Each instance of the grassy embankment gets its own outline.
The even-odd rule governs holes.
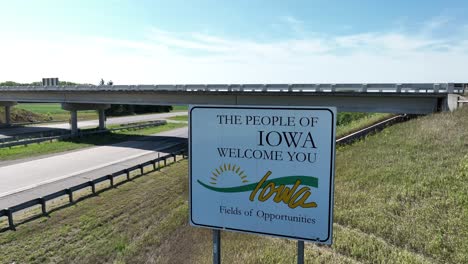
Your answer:
[[[70,112],[62,109],[60,104],[56,103],[22,103],[15,106],[14,109],[21,109],[38,114],[42,116],[47,120],[60,121],[68,122],[70,118]],[[98,119],[98,115],[96,111],[90,110],[84,111],[78,111],[78,120],[87,120]]]
[[[305,244],[306,263],[468,263],[468,224],[468,140],[468,107],[454,113],[444,113],[420,118],[392,126],[379,133],[364,140],[338,149],[336,160],[334,245],[330,247]],[[42,263],[46,262],[79,263],[211,263],[211,234],[209,230],[190,227],[187,223],[187,163],[184,161],[160,172],[141,178],[65,209],[54,212],[49,217],[23,224],[15,233],[10,231],[0,234],[0,263]],[[223,232],[223,261],[227,263],[295,263],[295,241],[227,232]]]
[[[393,116],[392,114],[378,113],[367,114],[359,113],[338,113],[338,122],[336,134],[336,138],[339,138],[357,131],[367,127],[372,124],[377,123]],[[340,115],[348,115],[351,114],[351,117],[344,120],[340,120]]]
[[[26,123],[31,122],[46,121],[50,121],[50,120],[47,116],[40,114],[31,112],[26,110],[13,107],[11,111],[11,121],[14,123]],[[5,114],[4,107],[0,107],[0,124],[5,122]]]
[[[168,119],[178,121],[187,121],[188,123],[188,115],[185,115],[181,116],[176,116],[168,118]]]
[[[76,138],[68,140],[48,142],[34,144],[30,144],[26,146],[17,146],[9,148],[2,148],[0,151],[0,161],[5,160],[10,160],[43,155],[84,148],[99,145],[111,144],[129,140],[135,136],[140,136],[149,135],[182,127],[186,126],[186,124],[180,123],[167,123],[167,124],[160,126],[145,128],[138,130],[120,131],[114,132],[104,135],[92,135],[81,138]]]
[[[173,106],[173,112],[179,112],[183,111],[184,112],[188,111],[188,105],[177,105]]]

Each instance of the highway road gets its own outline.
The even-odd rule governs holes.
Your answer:
[[[181,143],[186,143],[188,134],[188,129],[186,127],[160,133],[139,139],[106,146],[99,146],[76,151],[67,152],[60,155],[48,156],[14,164],[0,165],[0,209],[5,208],[36,198],[100,177],[153,159],[160,155],[166,154],[163,150]]]
[[[0,139],[5,138],[33,133],[37,133],[54,130],[59,130],[70,129],[70,123],[50,123],[48,124],[44,124],[30,125],[21,127],[17,127],[5,128],[0,129]],[[172,112],[170,113],[164,113],[152,114],[138,115],[118,117],[108,118],[106,122],[107,125],[111,125],[133,123],[151,121],[165,119],[176,116],[187,115],[187,112]],[[98,120],[89,120],[87,121],[78,121],[78,128],[98,127]]]
[[[106,124],[109,125],[123,124],[141,122],[152,121],[156,120],[165,119],[176,116],[187,115],[187,112],[173,112],[169,113],[149,114],[141,115],[127,116],[119,117],[107,118]],[[89,127],[98,127],[98,120],[90,120],[88,121],[82,121],[78,122],[78,127],[84,128]],[[65,129],[69,129],[70,125],[67,123],[59,123],[55,124],[50,124],[46,127],[52,128]]]

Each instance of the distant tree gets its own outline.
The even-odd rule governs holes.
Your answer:
[[[65,81],[61,81],[60,80],[59,85],[63,86],[72,85],[77,85],[77,83]]]
[[[112,86],[113,85],[113,81],[111,80],[107,82],[107,85]]]
[[[19,83],[12,81],[8,81],[4,82],[0,82],[0,86],[42,86],[42,82],[21,83]],[[77,83],[65,81],[61,81],[60,80],[59,85],[77,85]]]
[[[147,105],[129,105],[113,104],[109,109],[105,110],[107,116],[115,116],[130,115],[135,114],[154,113],[169,112],[172,110],[172,106]]]
[[[364,118],[370,115],[369,113],[351,112],[340,112],[338,115],[337,121],[337,125],[346,125],[350,123],[359,119]]]
[[[8,81],[0,83],[0,86],[21,86],[26,84],[23,84],[11,81]]]
[[[105,85],[105,81],[101,78],[99,85],[101,85],[99,86]]]
[[[172,110],[172,106],[168,106],[152,105],[137,105],[133,106],[133,111],[135,114],[152,113],[169,112]]]

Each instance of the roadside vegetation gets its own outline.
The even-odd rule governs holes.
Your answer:
[[[159,126],[145,128],[137,130],[130,130],[113,132],[103,135],[104,134],[91,135],[79,138],[75,138],[67,140],[30,144],[26,146],[17,146],[9,148],[2,148],[0,151],[0,161],[11,160],[23,158],[35,157],[37,156],[62,152],[100,145],[112,144],[124,141],[130,140],[136,136],[142,136],[154,134],[186,126],[186,124],[176,123],[167,123],[167,124]]]
[[[428,260],[441,263],[468,263],[468,226],[465,221],[468,217],[468,131],[468,107],[452,113],[442,113],[420,118],[392,126],[375,135],[350,146],[345,146],[338,149],[336,162],[335,213],[335,223],[342,228],[353,228],[357,233],[370,234],[382,239],[388,244],[398,248],[403,248]],[[358,248],[354,250],[360,254],[364,253]]]
[[[47,116],[36,112],[32,112],[24,109],[13,107],[11,111],[11,121],[14,123],[24,123],[33,122],[50,121],[51,119]],[[4,107],[0,107],[0,124],[5,123],[5,112]]]
[[[188,122],[188,115],[184,115],[180,116],[176,116],[168,118],[168,119],[178,121],[184,121]]]
[[[305,258],[307,263],[468,263],[468,224],[468,144],[468,107],[452,113],[443,113],[419,118],[395,125],[356,143],[338,148],[336,158],[334,244],[330,247],[306,243]],[[16,232],[8,231],[0,234],[0,263],[207,263],[211,263],[211,231],[206,229],[190,227],[188,223],[188,166],[185,160],[163,170],[135,180],[42,218],[21,225]],[[222,232],[222,258],[225,263],[295,263],[296,243],[290,240],[228,232]]]
[[[19,103],[21,104],[15,105],[13,109],[21,109],[41,115],[48,120],[53,121],[60,121],[67,122],[70,118],[70,112],[62,109],[60,104],[56,103]],[[78,111],[78,120],[87,120],[98,119],[98,115],[96,111],[92,110],[85,111]]]
[[[373,124],[380,122],[393,116],[392,114],[378,113],[367,114],[363,113],[339,113],[338,116],[337,129],[336,134],[336,138],[339,138],[365,128]]]
[[[174,105],[176,106],[172,106],[173,111],[176,112],[182,112],[182,111],[184,112],[188,111],[188,105]]]

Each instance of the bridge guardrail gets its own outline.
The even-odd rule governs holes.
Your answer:
[[[88,85],[58,86],[0,86],[0,91],[49,91],[62,92],[71,91],[82,92],[103,91],[110,92],[114,91],[118,92],[125,91],[158,92],[265,92],[278,92],[301,93],[305,92],[316,93],[413,93],[417,94],[442,93],[464,93],[468,88],[468,84],[464,83],[365,83],[344,84],[338,83],[336,84],[201,84],[179,85],[104,85],[100,86]]]

